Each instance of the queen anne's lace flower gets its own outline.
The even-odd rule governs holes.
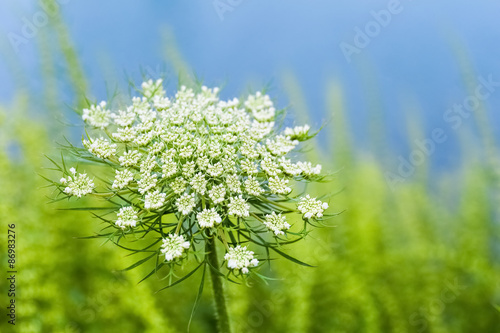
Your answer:
[[[279,167],[278,163],[274,161],[271,157],[265,157],[261,163],[261,168],[265,171],[267,175],[272,176],[276,176],[282,173],[282,171]]]
[[[135,140],[137,133],[135,129],[126,127],[127,128],[119,128],[118,127],[117,132],[112,133],[112,137],[116,140],[122,142],[130,142]]]
[[[224,169],[221,163],[219,162],[218,161],[215,165],[209,164],[207,169],[207,173],[211,176],[213,177],[217,177],[221,175],[224,171]]]
[[[239,197],[232,197],[230,198],[230,202],[228,205],[229,210],[228,214],[233,216],[244,217],[248,217],[249,213],[250,205],[246,203],[241,194]]]
[[[82,119],[87,122],[92,126],[97,128],[104,129],[110,124],[111,116],[111,112],[106,109],[107,102],[103,101],[97,105],[91,105],[89,109],[84,109],[83,112]]]
[[[165,160],[162,166],[162,177],[165,178],[169,178],[176,174],[177,174],[177,163],[173,160]]]
[[[111,116],[116,124],[123,127],[129,126],[133,124],[136,118],[136,114],[132,107],[128,107],[126,111],[118,110],[118,114],[112,113]]]
[[[269,178],[269,187],[272,193],[279,194],[288,194],[291,192],[291,188],[286,185],[290,182],[286,179],[281,179],[278,177],[271,177],[273,178]]]
[[[115,223],[116,225],[122,229],[126,229],[128,227],[132,227],[130,228],[136,227],[137,222],[138,220],[138,216],[137,212],[133,207],[129,206],[127,207],[122,207],[117,214],[118,219]]]
[[[275,235],[282,235],[284,234],[284,230],[288,230],[290,228],[290,224],[287,223],[286,218],[286,217],[281,214],[277,214],[273,211],[271,215],[266,215],[266,219],[264,222],[267,228],[275,233]]]
[[[247,180],[246,179],[244,183],[246,192],[251,195],[256,196],[258,196],[265,192],[265,191],[260,185],[259,181],[255,177],[251,176],[249,176]]]
[[[98,157],[103,158],[108,158],[115,155],[117,146],[118,145],[110,143],[110,141],[105,139],[101,137],[101,138],[92,139],[88,140],[83,140],[83,144],[89,151],[89,152]]]
[[[189,178],[193,176],[195,172],[195,168],[196,164],[194,161],[190,161],[185,163],[182,168],[182,173],[184,177]]]
[[[150,172],[155,168],[157,164],[156,157],[153,155],[149,155],[141,162],[140,167],[140,172],[142,173],[146,173]]]
[[[311,162],[298,162],[297,165],[300,169],[304,175],[309,176],[315,176],[320,174],[322,169],[322,166],[320,165],[313,166]]]
[[[64,185],[67,185],[63,192],[69,195],[74,196],[81,197],[87,194],[92,193],[95,187],[93,180],[86,174],[77,173],[75,168],[71,168],[70,171],[73,176],[67,176],[67,178],[61,178],[60,182]]]
[[[156,191],[146,194],[145,197],[144,207],[147,209],[157,210],[163,207],[164,203],[165,203],[166,193],[162,193],[157,190]]]
[[[283,170],[285,174],[289,175],[290,176],[296,176],[301,174],[303,169],[296,164],[292,163],[290,159],[288,159],[284,157],[284,156],[279,159],[279,163]]]
[[[256,165],[253,161],[249,160],[244,160],[242,161],[241,162],[241,167],[242,171],[250,175],[253,175],[258,173],[258,170]]]
[[[298,204],[299,211],[303,213],[306,218],[311,218],[315,217],[322,218],[324,210],[328,209],[329,207],[328,203],[321,202],[315,198],[311,198],[310,195],[306,195],[306,197],[303,197]]]
[[[212,208],[210,209],[205,209],[201,212],[198,213],[196,217],[197,217],[198,223],[202,228],[210,228],[217,224],[221,223],[222,220],[220,216],[215,209],[216,208]]]
[[[141,85],[141,97],[133,97],[131,103],[111,112],[105,101],[83,110],[83,120],[92,127],[103,129],[97,137],[84,140],[84,145],[95,157],[86,154],[82,157],[113,169],[112,190],[99,194],[113,202],[126,201],[130,206],[121,208],[116,221],[109,221],[122,229],[135,227],[141,215],[142,226],[147,230],[161,233],[164,238],[161,250],[168,262],[181,257],[189,246],[187,239],[197,244],[203,241],[201,237],[216,237],[231,247],[225,256],[229,269],[245,273],[258,264],[252,252],[237,244],[236,238],[228,234],[228,229],[235,235],[244,232],[253,237],[255,222],[260,220],[274,235],[283,235],[290,227],[283,212],[301,212],[304,219],[321,218],[328,205],[308,195],[300,200],[296,209],[291,208],[287,196],[292,190],[292,181],[314,181],[321,172],[321,166],[305,161],[292,160],[291,153],[300,142],[311,138],[309,125],[279,129],[281,113],[277,112],[269,96],[259,92],[245,99],[219,100],[219,89],[203,87],[196,91],[183,85],[172,98],[166,96],[161,80],[149,80]],[[95,187],[93,181],[85,174],[78,174],[72,168],[71,175],[61,179],[60,189],[68,195],[81,196],[91,193]],[[162,224],[162,215],[173,214],[182,219],[174,228],[172,223]],[[261,232],[262,226],[254,231]],[[205,228],[217,230],[199,230]]]
[[[148,148],[149,153],[153,155],[157,154],[161,152],[165,149],[165,145],[162,141],[158,141],[154,143]]]
[[[207,181],[204,174],[205,173],[199,172],[191,179],[190,184],[195,191],[200,194],[203,195],[205,194],[207,186]]]
[[[112,186],[113,189],[122,189],[128,185],[134,180],[134,176],[132,172],[128,169],[124,169],[123,171],[116,170],[116,173],[114,182]]]
[[[165,261],[171,261],[182,256],[182,255],[187,248],[189,250],[190,244],[182,235],[170,234],[167,237],[163,239],[163,243],[161,246],[161,251],[165,256]]]
[[[223,184],[219,184],[219,185],[214,186],[209,190],[208,194],[213,203],[216,204],[223,202],[225,200],[226,190]]]
[[[181,194],[185,191],[187,187],[187,183],[185,179],[182,177],[176,177],[174,181],[170,183],[170,186],[173,191],[177,194]]]
[[[273,107],[273,103],[268,95],[262,95],[262,92],[258,92],[254,95],[250,95],[245,102],[245,106],[249,109],[252,110],[260,110],[265,109],[271,107]]]
[[[238,245],[234,248],[229,248],[227,253],[226,253],[224,258],[227,262],[228,268],[235,270],[241,270],[242,273],[245,274],[249,273],[248,267],[256,267],[260,261],[254,258],[254,251],[247,251],[247,247]]]
[[[306,124],[307,125],[301,126],[297,126],[293,128],[288,127],[284,130],[284,134],[292,139],[303,140],[307,138],[309,130],[310,130],[310,126]]]
[[[129,151],[124,153],[119,159],[120,164],[123,166],[128,167],[133,166],[137,164],[142,155],[139,151],[135,150],[131,151]]]
[[[241,188],[241,184],[238,175],[234,174],[231,174],[227,176],[226,180],[226,184],[230,192],[235,193],[242,193]]]
[[[187,215],[192,211],[196,204],[195,197],[194,193],[190,195],[186,193],[180,197],[176,200],[176,205],[178,209],[178,211],[184,215]]]
[[[154,174],[142,174],[142,178],[137,182],[139,188],[139,192],[142,194],[146,193],[148,191],[156,186],[157,182],[157,176]]]

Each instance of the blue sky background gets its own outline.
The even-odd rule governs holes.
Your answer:
[[[351,129],[360,150],[370,151],[369,126],[374,110],[383,110],[391,148],[398,154],[407,155],[410,149],[407,143],[407,115],[411,114],[421,120],[427,137],[435,127],[450,128],[443,120],[443,113],[455,103],[461,103],[469,94],[464,85],[457,49],[465,56],[476,76],[491,76],[500,82],[500,1],[400,0],[400,13],[392,15],[390,23],[371,39],[370,44],[348,62],[339,47],[342,42],[354,44],[355,27],[363,29],[373,18],[371,12],[387,9],[390,1],[264,0],[218,1],[232,8],[221,17],[214,6],[214,1],[205,0],[137,1],[94,1],[64,0],[61,8],[88,78],[93,96],[98,99],[106,99],[106,83],[112,73],[122,80],[126,73],[139,81],[141,68],[148,68],[153,72],[162,67],[165,59],[162,32],[168,29],[173,33],[180,51],[185,60],[208,85],[225,83],[224,96],[240,95],[250,84],[257,89],[272,80],[272,93],[280,106],[287,106],[289,101],[285,92],[284,73],[292,71],[299,81],[316,124],[330,117],[325,104],[326,86],[332,80],[341,84],[345,95],[345,107],[352,125]],[[20,70],[29,77],[28,86],[35,94],[41,88],[37,34],[14,53],[8,38],[9,33],[22,34],[23,17],[32,22],[34,14],[41,11],[40,3],[30,0],[2,1],[0,15],[0,36],[2,56],[0,60],[0,102],[4,105],[12,100],[16,90],[13,66],[4,60],[14,54]],[[457,162],[458,132],[450,130],[450,140],[441,146],[433,158],[439,166],[448,168]],[[500,132],[500,88],[486,101],[491,123],[496,133]]]

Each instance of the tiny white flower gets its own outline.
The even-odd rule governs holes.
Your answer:
[[[142,155],[139,151],[135,150],[131,151],[129,151],[124,153],[119,159],[120,164],[125,167],[136,166],[138,162]]]
[[[194,152],[194,147],[190,145],[185,145],[187,146],[180,147],[179,150],[179,156],[183,158],[189,158]]]
[[[112,113],[111,116],[114,120],[115,123],[120,126],[125,127],[129,126],[133,124],[136,118],[136,114],[132,107],[128,107],[126,111],[118,110],[118,114]]]
[[[291,192],[291,188],[286,185],[290,182],[286,179],[281,179],[278,177],[271,177],[273,178],[269,178],[269,182],[268,184],[270,189],[272,193],[277,194],[288,194]]]
[[[254,251],[248,251],[246,246],[241,246],[239,245],[233,248],[229,248],[227,253],[225,254],[224,258],[227,262],[227,265],[229,269],[237,270],[241,270],[242,273],[246,274],[249,272],[248,268],[257,266],[259,262],[258,260],[254,258]]]
[[[271,158],[267,157],[262,160],[261,164],[261,168],[270,176],[276,176],[282,173],[281,169],[280,169],[278,164]]]
[[[178,209],[178,211],[184,215],[188,215],[193,209],[196,206],[195,195],[193,194],[190,195],[186,193],[179,197],[176,201],[176,205]]]
[[[224,171],[224,169],[221,163],[219,162],[217,162],[217,163],[213,165],[211,164],[208,165],[207,172],[210,176],[215,177],[219,177]]]
[[[265,190],[261,187],[259,182],[255,177],[251,176],[250,175],[244,183],[246,192],[251,195],[255,196],[259,196],[261,194],[265,192]]]
[[[301,199],[297,206],[299,210],[307,219],[316,217],[321,218],[323,215],[324,210],[328,209],[328,204],[320,201],[315,198],[311,198],[309,194]]]
[[[214,186],[209,190],[208,194],[213,203],[216,204],[223,202],[225,200],[226,190],[223,184],[219,184],[219,185]]]
[[[149,155],[141,162],[140,167],[140,172],[143,173],[147,173],[152,172],[152,171],[156,166],[157,165],[156,156],[152,155]]]
[[[144,207],[149,210],[151,209],[153,210],[157,210],[163,207],[164,203],[165,203],[166,193],[162,193],[157,190],[153,192],[146,194],[145,197]]]
[[[148,191],[156,186],[157,182],[157,176],[154,174],[144,173],[146,174],[141,174],[141,178],[137,183],[139,191],[142,195]]]
[[[198,224],[203,228],[210,228],[214,226],[216,224],[218,224],[222,222],[222,220],[220,216],[215,209],[216,208],[213,208],[209,209],[204,209],[201,213],[200,211],[197,215]]]
[[[288,159],[283,156],[283,157],[279,159],[279,163],[283,170],[285,174],[289,175],[290,176],[297,176],[301,174],[302,172],[302,168],[296,164],[292,163],[290,159]]]
[[[246,203],[241,194],[239,197],[231,197],[228,206],[229,209],[228,214],[232,216],[244,217],[248,217],[249,213],[250,205]]]
[[[129,142],[134,141],[137,135],[137,133],[135,129],[126,127],[127,128],[118,128],[116,132],[112,133],[112,137],[116,140],[122,142]]]
[[[253,112],[252,112],[255,119],[260,122],[268,122],[274,119],[275,117],[276,111],[274,107],[270,107],[270,108],[258,110],[253,110]]]
[[[188,161],[190,162],[185,162],[182,167],[182,173],[185,178],[191,178],[194,174],[196,165],[194,161]]]
[[[135,143],[140,146],[145,146],[149,144],[152,140],[153,139],[153,135],[152,132],[148,132],[146,133],[137,135],[133,141]]]
[[[271,215],[266,215],[266,219],[264,223],[268,229],[272,231],[277,235],[282,235],[284,234],[284,230],[288,230],[290,228],[290,224],[287,223],[286,218],[286,217],[281,214],[281,213],[277,215],[274,211]]]
[[[273,103],[268,95],[262,95],[262,93],[258,92],[254,95],[249,95],[247,99],[244,104],[246,108],[253,111],[257,111],[268,108],[273,107]]]
[[[239,194],[242,193],[241,188],[241,184],[239,178],[237,174],[231,174],[226,177],[226,185],[228,188],[230,192]]]
[[[285,136],[279,135],[280,136],[276,136],[273,140],[268,139],[267,141],[266,139],[266,146],[269,151],[274,155],[278,156],[283,155],[285,155],[291,151],[298,145],[299,141],[295,140],[291,140],[290,138]]]
[[[70,172],[74,175],[70,176],[61,179],[61,183],[66,186],[63,192],[71,196],[76,196],[80,198],[90,193],[92,193],[95,187],[93,180],[86,174],[77,173],[75,168],[70,168]]]
[[[183,193],[186,189],[187,188],[187,184],[186,180],[182,177],[176,177],[174,181],[169,184],[174,193],[179,194]]]
[[[108,158],[115,155],[117,146],[116,144],[111,144],[110,141],[105,139],[101,137],[102,138],[91,139],[87,140],[83,140],[83,145],[87,148],[89,152],[96,156],[100,158]]]
[[[241,162],[241,167],[242,171],[250,175],[257,174],[258,172],[257,166],[256,165],[253,161],[249,160],[244,160],[242,161]]]
[[[115,174],[116,173],[114,182],[112,186],[113,189],[122,189],[127,186],[131,182],[134,180],[134,176],[132,172],[127,169],[122,170],[124,171],[115,170]]]
[[[322,167],[320,164],[313,166],[311,162],[298,162],[297,165],[301,170],[304,175],[309,176],[313,176],[318,175],[321,173]]]
[[[163,243],[161,246],[161,251],[165,256],[165,261],[171,261],[182,256],[186,249],[189,249],[190,243],[186,241],[182,235],[170,234],[165,238],[163,239]]]
[[[162,177],[165,178],[169,178],[176,174],[177,174],[177,163],[173,160],[166,160],[162,163],[164,163],[162,166]]]
[[[106,103],[107,102],[103,101],[97,105],[91,105],[89,109],[84,109],[83,112],[82,119],[87,122],[92,126],[97,128],[104,129],[110,124],[111,116],[111,112],[106,109]]]
[[[205,155],[200,155],[197,160],[197,164],[201,171],[202,170],[206,170],[210,162],[209,158]]]
[[[128,227],[132,227],[130,228],[136,227],[138,216],[137,212],[133,207],[130,206],[126,207],[121,207],[117,215],[118,218],[115,224],[122,229],[126,229]]]
[[[147,98],[160,97],[164,95],[165,93],[162,86],[163,80],[161,79],[154,81],[151,79],[147,81],[142,83],[141,87],[143,91],[144,96]]]
[[[310,130],[310,126],[306,124],[307,125],[301,126],[297,126],[293,128],[288,128],[290,127],[285,128],[284,133],[284,134],[292,139],[294,139],[303,140],[307,138],[309,130]]]
[[[158,141],[154,143],[148,148],[149,154],[150,154],[154,155],[159,153],[163,151],[165,149],[165,145],[162,141]]]
[[[198,193],[202,195],[204,195],[206,191],[207,185],[207,181],[204,174],[201,172],[199,172],[191,179],[190,184],[193,189]]]

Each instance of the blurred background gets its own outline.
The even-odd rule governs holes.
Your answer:
[[[279,107],[289,107],[291,118],[318,128],[326,121],[327,125],[315,142],[319,148],[309,156],[337,174],[333,183],[314,187],[316,194],[338,193],[330,202],[334,212],[346,211],[332,221],[334,227],[315,230],[308,239],[286,250],[291,254],[318,267],[306,268],[281,259],[266,273],[279,279],[267,285],[256,281],[249,286],[230,285],[230,312],[236,332],[500,332],[500,206],[500,164],[498,146],[500,127],[500,47],[499,2],[405,0],[349,2],[281,0],[147,1],[5,0],[0,6],[0,209],[3,245],[8,224],[15,223],[18,240],[17,321],[15,329],[2,318],[0,332],[186,332],[199,281],[197,276],[174,288],[154,294],[165,284],[154,277],[138,284],[151,267],[119,272],[137,260],[118,248],[97,240],[79,240],[74,237],[91,235],[100,229],[98,221],[85,212],[63,211],[69,203],[46,204],[52,193],[42,187],[47,184],[40,175],[60,177],[41,168],[50,166],[43,153],[58,157],[57,144],[65,136],[78,143],[84,128],[73,110],[86,106],[86,99],[97,101],[131,93],[130,82],[138,84],[145,78],[164,77],[171,95],[180,82],[188,85],[200,80],[209,86],[221,86],[223,99],[266,88]],[[191,332],[215,332],[211,296],[208,287],[191,324]],[[7,304],[6,281],[2,279],[1,304]],[[5,264],[7,257],[3,250],[0,258]]]

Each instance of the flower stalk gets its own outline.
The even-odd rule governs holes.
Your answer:
[[[207,240],[206,245],[207,258],[210,270],[215,309],[216,311],[217,328],[219,333],[231,333],[231,330],[228,312],[224,287],[223,278],[217,270],[220,265],[218,261],[215,239],[211,240]]]

